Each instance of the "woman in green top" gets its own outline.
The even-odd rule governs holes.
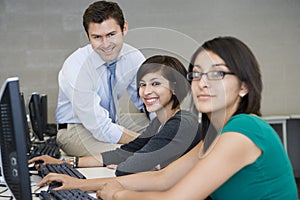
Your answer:
[[[212,199],[239,200],[267,199],[278,200],[286,199],[297,200],[297,189],[290,161],[276,132],[265,122],[260,117],[260,110],[262,83],[259,66],[254,56],[248,47],[238,39],[230,37],[221,37],[205,42],[193,55],[189,69],[188,78],[191,82],[194,103],[198,111],[202,113],[202,120],[203,131],[207,133],[206,138],[188,153],[165,168],[156,172],[147,172],[126,176],[114,178],[95,179],[81,186],[81,180],[72,183],[80,186],[84,191],[89,186],[98,189],[97,196],[105,200],[111,199],[116,200],[142,200],[158,199],[171,200],[182,199],[195,200],[204,199],[209,195]],[[63,188],[67,190],[73,180],[58,180],[63,183]],[[42,184],[56,180],[55,176],[50,175],[42,181]]]

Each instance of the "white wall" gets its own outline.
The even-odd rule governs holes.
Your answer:
[[[186,64],[194,50],[205,41],[214,37],[227,35],[234,36],[244,41],[253,51],[261,65],[264,85],[262,111],[264,115],[300,114],[300,93],[298,88],[300,84],[299,76],[300,72],[300,14],[300,0],[212,0],[208,1],[200,0],[126,0],[118,0],[119,5],[123,8],[130,30],[127,36],[127,42],[138,47],[148,56],[158,53],[171,54],[177,56]],[[28,97],[32,92],[47,93],[49,100],[49,120],[53,122],[58,89],[57,82],[57,74],[67,56],[77,48],[87,43],[81,20],[83,11],[93,1],[71,0],[0,0],[0,84],[9,76],[20,76],[21,89]]]

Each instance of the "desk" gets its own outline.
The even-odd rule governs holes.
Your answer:
[[[300,178],[300,115],[291,115],[289,120],[287,122],[287,132],[288,136],[287,140],[289,152],[289,156],[293,166],[295,177]]]
[[[287,120],[291,117],[289,116],[267,116],[269,117],[264,117],[262,118],[270,124],[270,125],[279,124],[281,125],[282,129],[282,141],[285,149],[288,153],[287,140]]]
[[[286,150],[291,161],[293,168],[295,177],[298,178],[300,177],[300,115],[298,114],[293,114],[295,115],[283,116],[273,116],[263,117],[263,119],[267,121],[276,131],[279,135],[280,137],[282,134],[282,140],[284,147]],[[281,125],[280,129],[275,125]]]
[[[111,177],[115,177],[115,170],[109,169],[105,167],[95,167],[91,168],[77,168],[78,170],[79,171],[89,179],[94,178],[100,178]]]
[[[89,179],[93,178],[97,178],[114,177],[115,175],[115,171],[111,169],[109,169],[105,167],[96,167],[94,168],[77,168],[78,170],[79,171]],[[36,186],[37,183],[40,182],[41,179],[42,178],[36,175],[32,175],[30,176],[31,182],[32,193],[38,193],[43,190],[47,190],[49,188],[45,187],[38,189]],[[10,190],[5,192],[0,195],[7,196],[11,196]],[[32,196],[32,200],[40,200],[40,198],[33,194]],[[96,197],[96,193],[94,192],[88,194],[92,196],[95,197]],[[0,191],[4,190],[5,189],[4,187],[0,187]],[[3,198],[6,199],[10,199],[8,198]]]

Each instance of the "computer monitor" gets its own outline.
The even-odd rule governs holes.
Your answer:
[[[24,114],[22,110],[19,87],[19,78],[8,78],[4,83],[0,91],[0,123],[1,165],[2,174],[4,177],[6,183],[14,198],[18,200],[21,199],[32,199],[28,166],[28,162],[26,152],[25,131],[24,118]]]
[[[31,148],[31,139],[29,126],[27,121],[26,110],[24,95],[21,91],[20,96],[22,110],[23,116],[24,114],[23,120],[24,118],[25,133],[25,137],[27,148],[27,153],[29,153]]]
[[[47,132],[48,116],[48,108],[47,95],[45,94],[41,94],[40,97],[40,110],[42,126],[42,132],[45,133]]]
[[[44,139],[43,131],[41,114],[40,107],[40,95],[37,93],[32,93],[30,100],[28,105],[30,118],[32,129],[34,134],[37,138],[38,140],[43,141]]]

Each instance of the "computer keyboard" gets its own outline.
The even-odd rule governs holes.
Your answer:
[[[29,159],[34,157],[44,155],[48,155],[55,158],[60,158],[60,151],[58,146],[43,144],[45,143],[40,143],[42,144],[39,144],[32,149],[34,150],[31,150],[29,157]]]
[[[51,138],[45,141],[46,142],[34,144],[33,148],[30,152],[29,155],[29,159],[30,159],[34,157],[44,155],[48,155],[55,158],[60,158],[61,155],[59,147],[57,146],[55,138]]]
[[[69,164],[63,163],[65,164],[45,164],[47,165],[40,164],[39,167],[38,171],[40,176],[44,177],[45,176],[51,172],[54,173],[64,174],[77,178],[82,179],[86,179],[86,177],[82,174],[75,168],[72,168]]]
[[[57,137],[52,137],[48,139],[44,142],[47,144],[52,145],[56,145],[57,147],[56,138]]]
[[[74,189],[72,190],[61,190],[57,191],[53,190],[45,191],[41,191],[40,196],[39,194],[40,199],[45,200],[93,200],[97,199],[91,196],[79,189]]]
[[[51,137],[58,135],[57,134],[57,125],[55,124],[50,124],[48,123],[46,127],[45,134]]]

